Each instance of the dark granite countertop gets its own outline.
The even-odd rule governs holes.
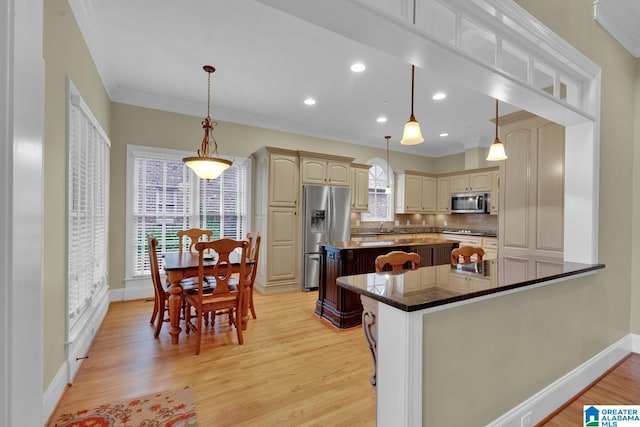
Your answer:
[[[338,285],[353,292],[366,296],[404,311],[410,312],[477,298],[491,294],[497,294],[515,289],[529,287],[554,280],[582,274],[604,268],[605,264],[584,264],[546,258],[530,257],[526,258],[502,258],[462,265],[441,265],[397,272],[371,273],[340,277],[336,280]]]
[[[392,229],[380,231],[374,230],[369,230],[365,231],[361,230],[352,232],[350,236],[355,237],[380,236],[389,235],[414,234],[436,234],[438,233],[465,236],[463,235],[473,236],[496,237],[498,232],[490,230],[469,230],[465,231],[450,229],[418,229],[404,228],[402,229]]]
[[[324,246],[342,250],[355,249],[360,249],[382,247],[395,247],[418,246],[430,246],[447,245],[456,242],[455,240],[439,239],[435,238],[407,239],[390,238],[383,240],[353,241],[337,241],[320,243],[320,246]]]

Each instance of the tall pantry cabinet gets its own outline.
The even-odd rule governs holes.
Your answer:
[[[260,293],[268,294],[300,289],[299,273],[299,252],[297,231],[299,227],[299,158],[296,151],[270,147],[263,147],[253,154],[255,161],[255,230],[261,234],[262,240],[257,274],[255,286]]]
[[[499,249],[501,256],[533,255],[551,257],[563,257],[564,195],[564,152],[565,130],[562,126],[526,112],[517,112],[500,118],[500,134],[508,159],[504,161],[502,170],[504,178],[501,182],[499,225]]]

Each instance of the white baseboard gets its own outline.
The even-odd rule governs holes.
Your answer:
[[[490,423],[489,427],[520,427],[522,418],[525,414],[530,413],[533,424],[538,423],[572,398],[625,357],[631,352],[640,352],[640,335],[629,334],[564,376]]]
[[[104,320],[108,310],[109,302],[106,293],[98,300],[97,300],[88,320],[85,325],[72,342],[66,343],[68,360],[63,363],[52,382],[48,386],[43,395],[43,426],[55,409],[63,394],[67,384],[71,383],[89,349],[98,330]]]

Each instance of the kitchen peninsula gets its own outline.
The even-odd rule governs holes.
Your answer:
[[[509,311],[508,304],[528,296],[516,297],[519,292],[531,292],[540,287],[563,286],[568,279],[594,273],[604,268],[604,264],[582,264],[550,258],[532,257],[512,257],[459,265],[425,267],[397,272],[372,273],[340,277],[336,280],[339,286],[361,295],[365,303],[366,322],[363,331],[373,355],[374,367],[372,381],[376,386],[378,425],[423,425],[424,416],[422,412],[424,399],[429,393],[443,393],[439,390],[429,390],[428,374],[433,372],[433,358],[442,345],[451,342],[450,348],[457,348],[459,338],[449,335],[444,338],[434,333],[442,314],[450,310],[461,325],[477,322],[480,328],[492,322],[487,317],[500,316],[501,310]],[[476,314],[479,306],[485,309],[479,318]],[[490,303],[493,298],[503,301],[497,304]],[[522,313],[522,321],[526,321],[528,313]],[[537,310],[533,304],[530,310]]]
[[[449,265],[451,250],[460,246],[457,241],[433,238],[417,238],[415,239],[399,239],[358,241],[328,242],[321,244],[321,261],[319,286],[315,314],[330,321],[333,325],[339,328],[350,328],[360,324],[363,310],[359,295],[344,288],[338,287],[336,279],[341,276],[375,272],[375,257],[396,250],[419,253],[421,257],[421,266]]]

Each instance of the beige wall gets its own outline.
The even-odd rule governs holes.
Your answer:
[[[636,334],[640,334],[640,263],[634,261],[640,259],[640,153],[640,119],[637,118],[640,116],[640,57],[636,61],[635,102],[634,122],[635,126],[634,130],[633,173],[632,180],[633,184],[632,193],[633,197],[632,230],[631,236],[632,240],[631,275],[632,296],[631,301],[631,331]]]
[[[75,20],[66,0],[44,0],[44,35],[43,52],[45,63],[45,98],[44,177],[44,294],[44,326],[43,330],[44,370],[43,384],[46,388],[60,369],[65,360],[66,257],[66,119],[66,77],[70,78],[108,135],[110,128],[110,102]]]
[[[425,425],[453,426],[486,424],[578,366],[630,332],[631,306],[631,251],[633,247],[629,230],[632,226],[632,194],[637,207],[638,191],[633,192],[632,179],[634,136],[634,89],[637,85],[637,62],[592,19],[592,0],[518,0],[516,1],[602,67],[602,97],[600,169],[599,234],[599,261],[606,264],[606,269],[592,276],[531,290],[428,315],[424,319],[424,333],[425,345],[423,406]],[[638,283],[634,284],[633,319],[638,333]]]

